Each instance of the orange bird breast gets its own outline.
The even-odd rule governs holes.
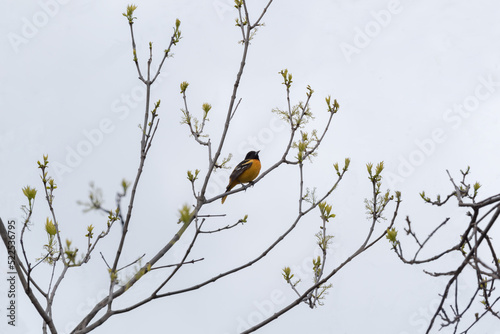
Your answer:
[[[260,173],[261,165],[260,161],[257,157],[257,159],[246,159],[237,165],[231,174],[228,186],[226,188],[226,192],[230,191],[234,187],[239,184],[246,183],[253,181]],[[224,203],[227,195],[222,198],[222,204]]]
[[[259,175],[261,167],[261,162],[257,159],[247,159],[238,164],[230,176],[230,181],[226,189],[227,192],[237,185],[243,183],[247,183],[252,181]]]
[[[236,185],[238,183],[247,183],[254,180],[259,174],[260,173],[261,165],[260,161],[256,159],[252,159],[247,163],[251,165],[245,170],[234,180],[231,177],[231,183],[235,181],[236,181]]]

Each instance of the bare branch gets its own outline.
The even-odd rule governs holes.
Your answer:
[[[37,311],[49,328],[53,334],[57,334],[57,331],[51,317],[45,311],[29,286],[27,281],[20,266],[21,262],[16,252],[14,250],[14,259],[15,257],[14,265],[20,281],[23,288],[27,296]],[[2,239],[7,250],[9,249],[9,240],[7,231],[3,222],[0,217],[0,235]]]

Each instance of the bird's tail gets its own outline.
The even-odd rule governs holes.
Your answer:
[[[226,188],[226,192],[230,191],[235,185],[235,184],[230,183]],[[221,201],[221,202],[223,205],[227,197],[227,195],[223,197]]]

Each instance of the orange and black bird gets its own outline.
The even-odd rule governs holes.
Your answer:
[[[239,184],[247,183],[251,183],[259,174],[261,167],[261,165],[258,154],[261,151],[249,151],[244,160],[237,165],[231,174],[229,179],[229,183],[226,188],[226,192],[230,191],[234,187]],[[227,195],[222,198],[222,204],[225,202]]]

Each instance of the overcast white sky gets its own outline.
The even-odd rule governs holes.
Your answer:
[[[323,191],[334,181],[332,162],[352,158],[351,169],[330,200],[336,215],[329,230],[335,236],[327,266],[333,268],[361,243],[368,228],[363,201],[370,191],[364,163],[385,161],[386,188],[401,190],[404,200],[396,227],[401,231],[406,214],[413,218],[415,229],[424,235],[450,215],[456,219],[431,247],[436,250],[456,242],[464,213],[453,205],[442,209],[426,207],[417,194],[424,189],[430,195],[449,193],[450,188],[445,169],[456,175],[469,164],[472,169],[472,181],[481,181],[483,197],[498,193],[500,178],[498,166],[500,86],[500,5],[495,1],[324,0],[306,1],[274,1],[251,45],[238,97],[243,98],[223,153],[233,153],[232,167],[251,149],[259,149],[264,170],[277,160],[286,142],[287,131],[270,110],[285,106],[285,92],[278,72],[286,67],[293,75],[292,102],[304,101],[307,84],[315,90],[311,105],[317,119],[308,127],[322,129],[326,116],[324,96],[336,97],[341,107],[313,164],[307,164],[306,186]],[[85,249],[85,226],[92,224],[102,231],[106,218],[98,214],[83,214],[76,201],[86,199],[91,180],[103,190],[107,205],[111,206],[122,179],[132,180],[137,169],[144,94],[133,63],[128,24],[122,14],[128,1],[67,1],[47,0],[32,2],[3,0],[8,12],[2,16],[0,47],[2,51],[0,102],[0,198],[2,219],[22,217],[22,186],[31,185],[39,189],[28,246],[32,260],[39,256],[46,238],[41,229],[49,211],[41,195],[41,184],[36,163],[45,153],[60,170],[50,172],[58,183],[55,206],[63,235]],[[194,142],[180,122],[182,102],[178,84],[188,80],[189,108],[200,115],[202,102],[213,104],[207,130],[217,142],[241,56],[240,31],[233,25],[236,14],[231,1],[137,1],[135,32],[139,57],[144,68],[149,40],[154,44],[154,65],[158,64],[177,17],[181,20],[182,39],[167,62],[153,93],[153,101],[161,99],[159,128],[138,192],[124,263],[146,253],[146,258],[165,244],[176,230],[177,210],[185,203],[193,204],[185,170],[206,169],[206,152]],[[97,329],[95,333],[157,332],[235,334],[291,302],[294,296],[281,277],[281,267],[292,266],[303,280],[301,288],[311,282],[310,261],[315,252],[314,236],[319,227],[318,213],[314,212],[261,263],[198,291],[154,302],[127,315],[116,316]],[[301,305],[260,331],[264,333],[423,333],[444,281],[427,277],[421,269],[450,269],[455,260],[428,267],[408,267],[398,261],[385,240],[335,275],[324,307],[314,310]],[[203,235],[191,258],[205,257],[205,261],[184,269],[166,290],[173,290],[200,282],[257,256],[290,225],[296,214],[298,171],[289,166],[269,175],[248,191],[229,197],[224,206],[214,202],[204,213],[227,214],[224,218],[206,223],[216,229],[249,214],[247,225],[217,235]],[[56,322],[63,334],[79,321],[107,289],[105,266],[97,252],[88,266],[69,271],[56,300]],[[6,333],[40,333],[41,321],[27,299],[20,296],[19,327]],[[116,229],[98,250],[111,257],[116,247],[120,231]],[[213,196],[223,191],[229,172],[217,173],[209,191]],[[164,264],[175,263],[192,234],[190,230]],[[500,334],[498,323],[485,321],[474,333]],[[149,292],[146,284],[130,291],[129,298],[117,304],[125,305]],[[267,1],[259,0],[249,4],[253,19]],[[153,273],[149,279],[152,284],[164,278],[165,273]],[[6,300],[5,284],[0,284],[1,301]],[[37,269],[44,282],[48,266]],[[3,273],[7,257],[2,249],[1,267]],[[413,249],[409,239],[403,239],[409,253]],[[464,281],[463,294],[474,291]]]

